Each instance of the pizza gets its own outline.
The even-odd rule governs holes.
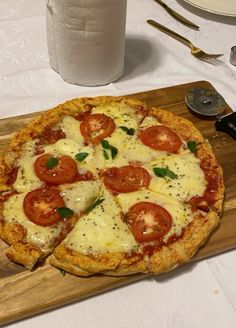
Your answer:
[[[149,106],[140,101],[123,97],[100,96],[92,98],[80,98],[68,101],[42,114],[18,132],[12,139],[7,152],[0,159],[0,236],[9,246],[6,251],[7,258],[32,270],[49,258],[49,264],[77,276],[89,276],[97,273],[116,276],[138,273],[158,273],[169,271],[182,264],[188,262],[220,222],[224,193],[223,172],[209,144],[191,122],[166,110]]]

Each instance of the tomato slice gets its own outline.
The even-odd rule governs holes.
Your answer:
[[[140,132],[139,137],[143,144],[157,150],[165,151],[170,152],[174,152],[174,153],[178,152],[182,144],[182,142],[179,136],[172,130],[165,126],[159,125],[157,126],[152,126]]]
[[[115,167],[107,169],[103,174],[103,181],[106,187],[112,191],[116,193],[124,193],[136,191],[142,187],[148,187],[151,179],[149,174],[147,170],[141,167],[128,165],[129,166],[124,166],[119,168]]]
[[[47,153],[42,155],[37,158],[34,164],[34,166],[35,172],[39,179],[44,182],[51,185],[58,185],[66,183],[70,183],[75,181],[78,172],[77,169],[77,165],[75,161],[71,158],[70,157],[65,155],[58,158],[57,157],[58,163],[58,164],[51,168],[47,168],[47,164],[50,158],[54,158],[53,157],[52,155]]]
[[[52,225],[58,222],[61,218],[61,217],[56,210],[61,207],[64,207],[65,205],[63,198],[60,195],[59,191],[55,189],[45,188],[41,188],[30,192],[26,194],[23,204],[24,211],[28,219],[37,225],[46,226]]]
[[[160,206],[156,204],[148,202],[141,202],[132,206],[127,213],[127,217],[128,223],[135,238],[139,242],[147,242],[157,240],[161,238],[170,231],[172,224],[172,218],[170,214],[167,210]]]
[[[115,129],[115,124],[113,119],[109,117],[104,114],[90,114],[92,115],[87,115],[80,125],[80,129],[83,136],[86,142],[90,142],[95,145],[99,144],[101,140],[111,135]]]

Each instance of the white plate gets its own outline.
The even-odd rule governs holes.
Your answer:
[[[217,14],[221,15],[230,16],[236,17],[236,0],[183,0],[186,2],[200,9]]]

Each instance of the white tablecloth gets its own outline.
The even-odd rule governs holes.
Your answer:
[[[198,10],[182,1],[166,0],[168,4],[200,26],[200,31],[194,31],[177,22],[152,0],[141,1],[137,0],[128,0],[126,44],[125,71],[123,77],[117,82],[101,87],[81,87],[65,83],[49,66],[46,43],[45,4],[44,0],[0,0],[0,118],[7,117],[46,109],[73,97],[103,95],[121,95],[199,80],[209,80],[221,94],[232,108],[236,109],[236,67],[229,64],[230,47],[236,44],[236,18],[219,16]],[[158,277],[144,280],[41,315],[9,325],[15,328],[46,327],[71,328],[75,327],[98,328],[119,327],[152,328],[185,328],[236,328],[236,251],[232,251],[192,265],[189,265]],[[185,46],[153,28],[145,22],[147,18],[152,18],[182,34],[207,51],[224,53],[222,59],[224,65],[216,67],[195,59]]]

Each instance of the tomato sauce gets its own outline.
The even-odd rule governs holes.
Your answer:
[[[66,138],[66,136],[62,129],[58,129],[54,130],[50,128],[47,128],[43,133],[43,135],[39,137],[39,140],[36,145],[38,146],[46,144],[53,144],[59,140],[62,139]]]
[[[6,185],[8,185],[8,186],[13,184],[15,182],[17,175],[18,171],[18,167],[16,167],[12,169],[7,175]]]
[[[5,201],[10,197],[18,193],[14,190],[8,190],[10,191],[5,191],[0,194],[0,202],[4,202]]]
[[[87,171],[83,173],[78,172],[78,173],[73,182],[82,181],[95,180],[95,178],[92,172],[88,171]]]

